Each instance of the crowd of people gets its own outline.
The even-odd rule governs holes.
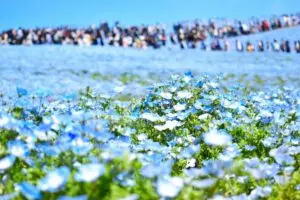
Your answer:
[[[149,47],[158,48],[166,46],[167,40],[172,45],[179,45],[181,49],[188,48],[196,48],[207,49],[206,41],[209,37],[211,41],[210,49],[214,51],[222,50],[229,51],[230,45],[227,38],[243,35],[247,35],[271,30],[300,25],[300,13],[289,15],[283,15],[279,17],[274,17],[268,20],[264,19],[251,19],[246,23],[241,21],[217,20],[210,20],[207,22],[197,20],[192,22],[182,22],[174,25],[172,32],[167,34],[166,26],[162,25],[136,26],[132,26],[126,27],[122,26],[117,21],[111,28],[107,22],[102,23],[97,27],[93,25],[87,28],[74,28],[66,26],[55,28],[42,28],[28,29],[20,28],[3,31],[0,35],[0,44],[15,45],[30,45],[49,44],[84,45],[88,46],[93,45],[106,45],[128,47],[145,48]],[[273,49],[278,52],[277,48],[271,47],[268,41],[265,45],[261,40],[258,47],[258,51],[263,51],[269,49]],[[291,44],[285,40],[284,45],[280,44],[280,51],[282,51],[281,46],[285,46],[286,52],[291,50]],[[254,45],[249,42],[245,45],[245,50],[255,50]],[[235,48],[239,51],[243,51],[244,46],[238,41]],[[299,40],[294,43],[298,53],[299,45]],[[220,45],[220,40],[224,40],[224,45]],[[272,41],[273,45],[279,42]]]
[[[114,46],[130,47],[145,48],[149,46],[157,48],[166,44],[167,37],[165,28],[162,26],[140,26],[122,27],[119,22],[116,22],[113,27],[109,27],[108,23],[104,22],[98,27],[94,26],[94,25],[87,28],[82,28],[78,29],[69,27],[49,28],[25,29],[20,28],[18,29],[12,29],[5,31],[1,34],[0,44],[20,45],[45,44],[59,44],[80,45],[84,45],[88,46],[93,45],[104,45],[106,44]]]
[[[266,32],[272,30],[290,27],[296,26],[300,25],[300,13],[297,14],[285,15],[274,17],[268,20],[264,19],[251,19],[246,23],[241,21],[235,20],[231,21],[222,19],[220,20],[210,20],[206,23],[196,20],[193,22],[186,22],[175,24],[173,27],[174,33],[172,33],[170,37],[170,41],[174,44],[178,43],[182,49],[187,48],[196,48],[202,45],[202,41],[206,41],[206,38],[220,39],[234,37],[242,35],[248,35],[257,33],[262,32]]]
[[[263,42],[265,41],[260,40],[255,43],[253,43],[249,41],[243,43],[243,42],[239,40],[235,40],[235,50],[239,52],[283,52],[290,53],[294,50],[296,53],[300,53],[300,40],[296,41],[295,40],[293,45],[289,40],[281,40],[280,42],[275,39],[271,42],[269,41]],[[216,39],[210,43],[210,50],[215,51],[229,51],[233,50],[231,47],[230,42],[226,39],[223,40],[223,42],[219,42],[222,40]],[[203,50],[207,50],[208,48],[205,44],[205,42],[201,42],[201,49]]]

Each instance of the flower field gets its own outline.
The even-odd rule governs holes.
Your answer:
[[[83,48],[55,47],[3,47],[6,52],[0,56],[0,199],[57,199],[61,200],[110,199],[136,200],[141,199],[231,199],[235,200],[252,199],[300,199],[300,93],[299,58],[295,55],[284,55],[268,54],[264,56],[254,55],[206,53],[162,51],[161,55],[153,51],[122,50]]]

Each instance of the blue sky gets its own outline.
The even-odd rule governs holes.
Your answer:
[[[54,26],[61,25],[84,26],[92,24],[97,24],[101,21],[106,20],[110,22],[118,20],[123,24],[145,24],[161,22],[168,23],[184,20],[199,18],[223,17],[243,19],[247,19],[253,16],[269,16],[273,14],[295,13],[300,11],[300,0],[205,0],[153,0],[149,1],[145,0],[119,0],[115,1],[111,0],[22,0],[2,0],[0,6],[0,30],[20,26],[28,28],[38,26]]]

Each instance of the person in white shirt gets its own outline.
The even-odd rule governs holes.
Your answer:
[[[275,52],[279,52],[280,50],[280,46],[278,42],[276,41],[278,40],[274,40],[272,44],[273,51]]]
[[[243,46],[241,42],[242,41],[236,40],[236,50],[239,52],[243,52]]]

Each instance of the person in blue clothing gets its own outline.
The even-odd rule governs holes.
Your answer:
[[[201,41],[201,45],[200,46],[202,50],[206,51],[207,49],[207,47],[204,41]]]

